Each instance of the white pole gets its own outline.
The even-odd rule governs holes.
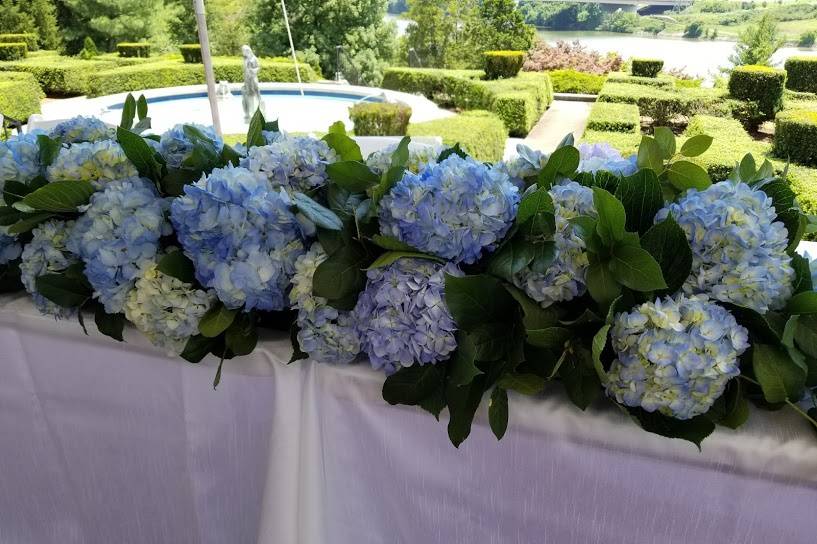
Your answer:
[[[210,49],[204,2],[203,0],[193,0],[195,14],[197,22],[199,40],[201,49],[202,58],[205,74],[208,95],[214,129],[217,135],[221,136],[222,134],[215,85],[215,80]]]
[[[292,37],[291,32],[285,1],[281,0],[281,5],[284,17],[285,24],[287,31],[293,59],[294,63],[301,96],[304,96],[304,92],[300,74],[299,67]]]

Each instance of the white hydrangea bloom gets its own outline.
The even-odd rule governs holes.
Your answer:
[[[436,164],[436,161],[443,149],[441,145],[436,145],[419,142],[409,142],[409,158],[406,169],[417,174],[427,166]],[[370,154],[366,161],[367,166],[373,171],[378,174],[382,174],[388,170],[391,164],[391,159],[393,154],[397,149],[399,144],[392,144]]]
[[[113,140],[103,140],[91,143],[78,143],[62,148],[52,164],[48,167],[46,175],[49,181],[75,181],[82,180],[94,182],[99,188],[105,182],[138,176],[138,171],[125,154],[121,146]]]

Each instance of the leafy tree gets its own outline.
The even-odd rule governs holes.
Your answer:
[[[478,53],[471,49],[470,34],[476,25],[478,9],[476,0],[410,0],[408,18],[413,22],[407,26],[404,44],[406,50],[413,49],[424,67],[462,68],[467,67],[476,62]]]
[[[248,2],[244,0],[208,0],[206,4],[206,15],[212,53],[219,55],[235,55],[239,54],[241,46],[249,42],[250,38],[247,22],[247,15],[250,7]],[[171,39],[176,43],[198,43],[197,27],[192,0],[166,0],[171,4],[175,4],[174,17],[168,22]]]
[[[550,28],[556,30],[594,30],[603,22],[604,12],[600,4],[584,3],[552,2],[543,2],[539,0],[520,0],[517,8],[524,17],[526,22],[533,25]]]
[[[478,18],[474,22],[471,38],[475,48],[481,52],[487,50],[518,50],[527,51],[532,46],[535,35],[535,29],[526,23],[523,15],[517,8],[515,0],[482,0],[479,4]]]
[[[734,66],[746,65],[769,65],[772,56],[785,42],[778,32],[776,22],[765,13],[755,25],[749,27],[739,35],[739,40],[735,48],[735,53],[728,58]]]
[[[813,46],[817,40],[817,32],[813,31],[808,31],[802,33],[799,38],[798,46],[807,48]]]
[[[38,35],[39,46],[46,49],[57,49],[60,44],[60,32],[57,24],[56,9],[54,2],[51,0],[23,0],[20,4],[22,11],[27,14],[33,20],[33,29]]]
[[[702,36],[705,28],[702,22],[697,21],[693,21],[687,25],[684,30],[683,37],[688,38],[698,38]]]
[[[354,83],[377,84],[382,78],[382,73],[393,53],[396,32],[394,25],[385,21],[386,0],[301,0],[286,4],[295,48],[299,50],[314,50],[319,55],[322,72],[330,74],[335,72],[336,46],[342,46],[345,57],[353,69],[344,75]],[[251,43],[257,53],[269,55],[289,55],[290,48],[279,0],[257,0],[250,14]]]
[[[0,0],[0,33],[25,33],[34,31],[34,22],[30,15],[22,10],[20,6],[13,0]]]
[[[626,12],[620,9],[608,15],[598,29],[600,30],[623,33],[633,33],[638,25],[638,15],[631,12]]]

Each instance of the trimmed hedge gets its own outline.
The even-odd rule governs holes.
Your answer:
[[[587,144],[600,143],[607,143],[621,152],[626,156],[636,152],[640,144],[642,138],[642,134],[615,132],[606,132],[602,131],[586,130],[580,141]]]
[[[349,115],[354,125],[354,133],[359,136],[405,136],[412,112],[410,107],[401,103],[390,103],[360,102],[349,108]]]
[[[198,44],[184,44],[178,47],[185,63],[190,63],[194,64],[198,63],[202,63],[202,57],[201,46]]]
[[[612,83],[608,82],[602,88],[597,99],[601,102],[627,103],[638,105],[641,115],[649,116],[654,120],[655,124],[664,125],[677,115],[690,116],[710,108],[722,100],[722,92],[711,89],[664,89],[652,86],[628,83]]]
[[[25,43],[29,51],[36,51],[39,49],[37,33],[18,33],[16,34],[0,34],[0,43]]]
[[[664,61],[660,59],[644,59],[632,58],[631,73],[633,76],[637,76],[654,78],[659,74],[664,65]]]
[[[756,159],[762,161],[769,152],[770,146],[765,142],[754,140],[737,120],[706,115],[697,115],[691,119],[683,136],[690,137],[701,134],[706,134],[713,137],[713,143],[705,153],[692,159],[706,169],[713,181],[721,181],[727,178],[736,165],[747,152],[753,154]]]
[[[588,121],[587,129],[595,131],[619,132],[626,133],[640,133],[640,116],[638,106],[631,104],[598,102],[593,105]]]
[[[151,43],[117,43],[116,48],[117,52],[120,57],[134,57],[145,58],[150,57]]]
[[[447,146],[452,146],[457,143],[471,155],[475,158],[482,161],[496,162],[503,158],[507,136],[507,131],[501,119],[488,111],[474,110],[456,116],[432,121],[410,124],[407,131],[410,136],[439,136]]]
[[[485,65],[485,75],[487,80],[492,80],[515,77],[521,70],[524,60],[525,51],[487,51],[484,53]]]
[[[784,65],[785,70],[787,74],[786,84],[786,88],[795,91],[817,93],[817,56],[797,56],[788,58]]]
[[[16,43],[0,43],[0,60],[5,61],[11,61],[23,59],[27,56],[28,49],[26,43],[22,42]]]
[[[50,57],[42,56],[32,56],[28,58],[10,62],[0,62],[0,71],[23,71],[33,74],[42,89],[49,95],[73,95],[86,94],[88,87],[88,78],[90,74],[104,70],[115,68],[117,66],[111,62],[92,60],[84,60],[55,56]]]
[[[8,117],[20,120],[27,120],[29,116],[40,112],[40,103],[45,95],[32,74],[20,72],[0,72],[0,113]]]
[[[671,89],[675,87],[675,80],[668,76],[662,76],[650,77],[636,76],[618,72],[608,74],[607,81],[613,83],[623,83],[638,84],[662,88]]]
[[[783,111],[777,114],[775,124],[775,133],[773,143],[773,153],[780,158],[812,166],[817,166],[817,111],[797,110]]]
[[[548,71],[554,93],[582,94],[598,94],[606,80],[606,76],[587,73],[569,69]]]
[[[783,93],[786,77],[785,71],[763,66],[748,65],[735,68],[730,75],[728,86],[731,97],[741,100],[753,101],[757,103],[763,120],[773,119],[775,115],[782,107]]]

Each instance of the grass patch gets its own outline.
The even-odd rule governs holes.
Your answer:
[[[448,147],[458,143],[471,155],[478,160],[490,162],[495,162],[503,159],[507,130],[501,119],[492,113],[485,111],[469,111],[453,117],[420,123],[410,124],[408,128],[408,136],[439,136]]]
[[[638,106],[632,104],[620,103],[616,103],[596,102],[592,107],[587,126],[587,130],[638,134],[640,130],[640,116]]]

